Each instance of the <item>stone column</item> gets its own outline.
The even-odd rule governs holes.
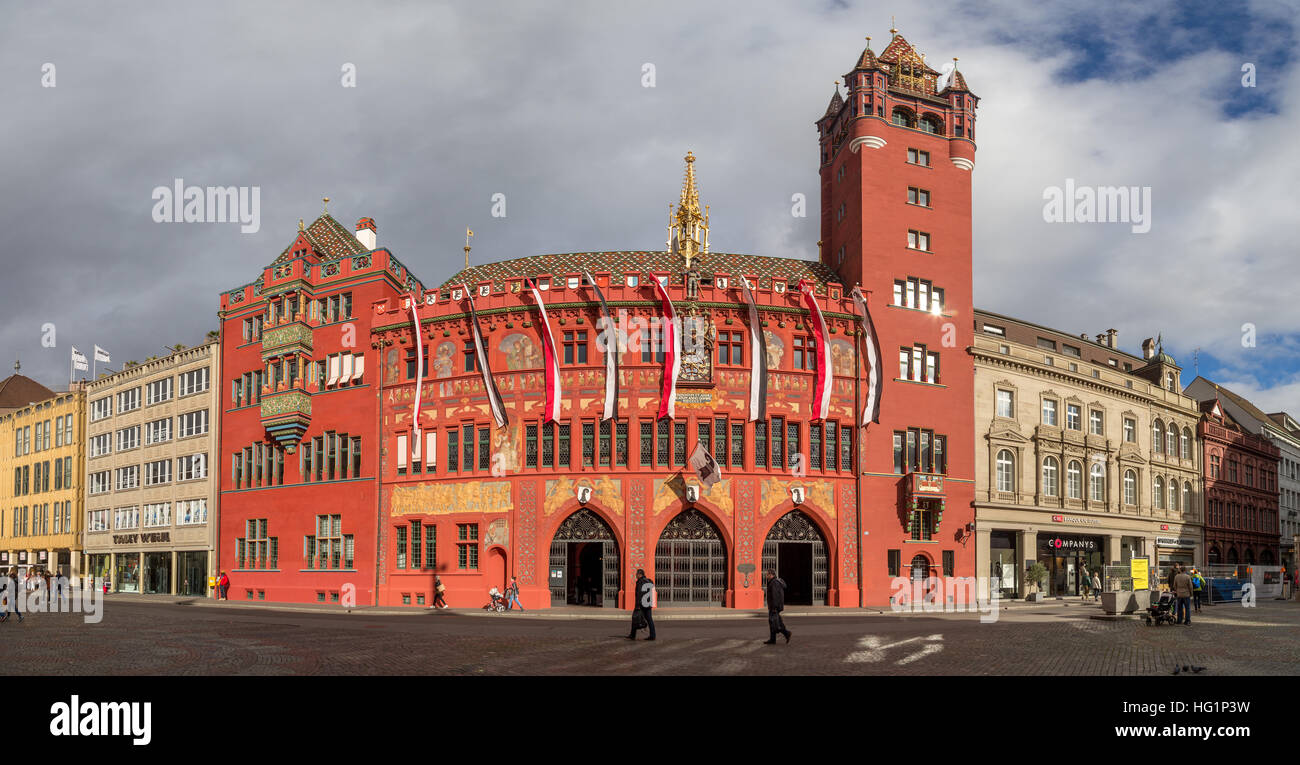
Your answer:
[[[169,553],[170,557],[170,587],[169,594],[173,595],[177,594],[177,577],[178,573],[177,568],[177,554],[174,550]]]
[[[109,555],[109,560],[108,569],[106,573],[106,578],[110,585],[109,590],[114,592],[117,583],[114,580],[116,573],[116,552],[111,552]]]
[[[1023,598],[1028,594],[1028,583],[1025,578],[1024,573],[1027,562],[1038,560],[1038,549],[1037,545],[1038,533],[1032,530],[1027,530],[1019,533],[1018,551],[1019,557],[1019,569],[1017,574],[1019,578],[1017,593],[1018,597]]]
[[[991,598],[991,583],[990,578],[992,571],[990,567],[991,559],[990,545],[991,539],[991,529],[977,525],[975,535],[975,574],[977,581],[977,597],[980,602],[985,602]]]

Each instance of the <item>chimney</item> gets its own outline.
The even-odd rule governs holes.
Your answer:
[[[1116,329],[1111,328],[1106,331],[1107,337],[1107,345],[1113,349],[1118,349],[1118,333]]]
[[[1155,342],[1153,338],[1145,338],[1142,343],[1143,359],[1152,359],[1155,355]]]
[[[356,237],[367,250],[374,250],[376,246],[377,232],[376,225],[373,219],[369,217],[363,217],[356,223]]]
[[[1107,345],[1106,335],[1102,334],[1098,334],[1096,337],[1097,344],[1104,346]]]

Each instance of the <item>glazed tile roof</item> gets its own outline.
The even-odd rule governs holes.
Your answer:
[[[855,71],[876,69],[880,69],[879,61],[875,55],[871,50],[869,45],[864,50],[855,68]]]
[[[622,280],[625,275],[640,275],[649,271],[670,273],[670,284],[682,284],[684,265],[681,257],[665,251],[615,251],[536,255],[473,266],[461,270],[443,283],[443,287],[461,284],[474,284],[486,281],[501,289],[507,289],[506,281],[528,276],[547,274],[555,276],[579,273],[589,269],[592,273],[609,272],[613,280]],[[840,281],[840,277],[828,266],[822,263],[789,258],[721,253],[708,253],[696,259],[703,276],[721,273],[737,276],[758,276],[762,287],[770,287],[772,278],[785,279],[794,284],[805,278],[813,280],[822,293],[827,283]]]
[[[911,44],[900,35],[895,35],[887,47],[878,57],[879,61],[893,64],[899,63],[900,59],[909,58],[921,63],[922,68],[928,73],[934,75],[941,74],[924,62]]]
[[[369,251],[348,229],[340,224],[327,213],[324,213],[299,233],[308,240],[321,260],[330,260],[342,257],[361,254]],[[298,240],[296,234],[294,239],[275,260],[273,264],[286,262],[292,259],[293,244]]]
[[[823,118],[837,115],[842,107],[844,102],[838,90],[838,85]]]
[[[945,88],[943,92],[970,92],[963,75],[959,70],[954,70],[951,80]]]

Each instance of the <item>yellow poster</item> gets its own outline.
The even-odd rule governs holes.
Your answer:
[[[1149,589],[1149,574],[1148,567],[1149,561],[1145,558],[1133,558],[1130,563],[1130,571],[1132,579],[1132,585],[1133,591],[1144,590]]]

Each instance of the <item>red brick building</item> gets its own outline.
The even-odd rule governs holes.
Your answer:
[[[217,541],[219,567],[231,575],[231,599],[309,602],[345,602],[350,591],[361,606],[374,603],[378,501],[378,352],[370,347],[371,305],[421,285],[386,249],[375,249],[374,221],[363,217],[354,235],[326,213],[304,228],[254,282],[220,295],[222,383],[220,429],[220,522]]]
[[[1205,544],[1207,564],[1246,564],[1277,565],[1279,503],[1277,469],[1280,450],[1261,436],[1251,434],[1241,427],[1216,398],[1201,402],[1202,414],[1198,429],[1202,445],[1205,488]]]
[[[896,35],[879,57],[866,49],[818,124],[821,156],[823,231],[820,262],[710,252],[707,207],[700,208],[692,155],[666,249],[541,255],[467,267],[436,288],[426,289],[374,243],[367,218],[355,238],[326,215],[307,227],[256,283],[223,295],[223,364],[232,389],[222,429],[224,465],[220,561],[234,571],[234,598],[331,601],[351,581],[359,604],[430,606],[439,576],[452,606],[476,607],[516,575],[526,608],[578,603],[623,608],[637,567],[655,579],[659,604],[761,608],[761,572],[776,568],[789,584],[787,602],[849,606],[889,603],[894,577],[973,576],[973,422],[970,180],[975,99],[958,72],[944,88],[906,41]],[[857,428],[869,384],[851,288],[860,282],[878,334],[883,385],[879,423]],[[651,279],[658,279],[674,305],[684,343],[672,417],[659,417],[665,389],[664,306]],[[825,322],[830,388],[826,415],[814,411],[817,347],[812,314],[800,294],[800,282],[809,283]],[[607,333],[597,287],[619,328],[616,416],[605,419]],[[559,416],[548,422],[543,317],[528,281],[536,283],[547,313],[558,368]],[[494,414],[470,320],[471,294],[504,424]],[[721,481],[705,484],[687,463],[699,443],[721,467]],[[751,420],[751,380],[761,358],[767,362],[766,412]],[[752,286],[762,341],[754,343],[741,281]],[[340,339],[340,324],[356,326],[355,346]],[[349,319],[330,301],[351,294]]]

